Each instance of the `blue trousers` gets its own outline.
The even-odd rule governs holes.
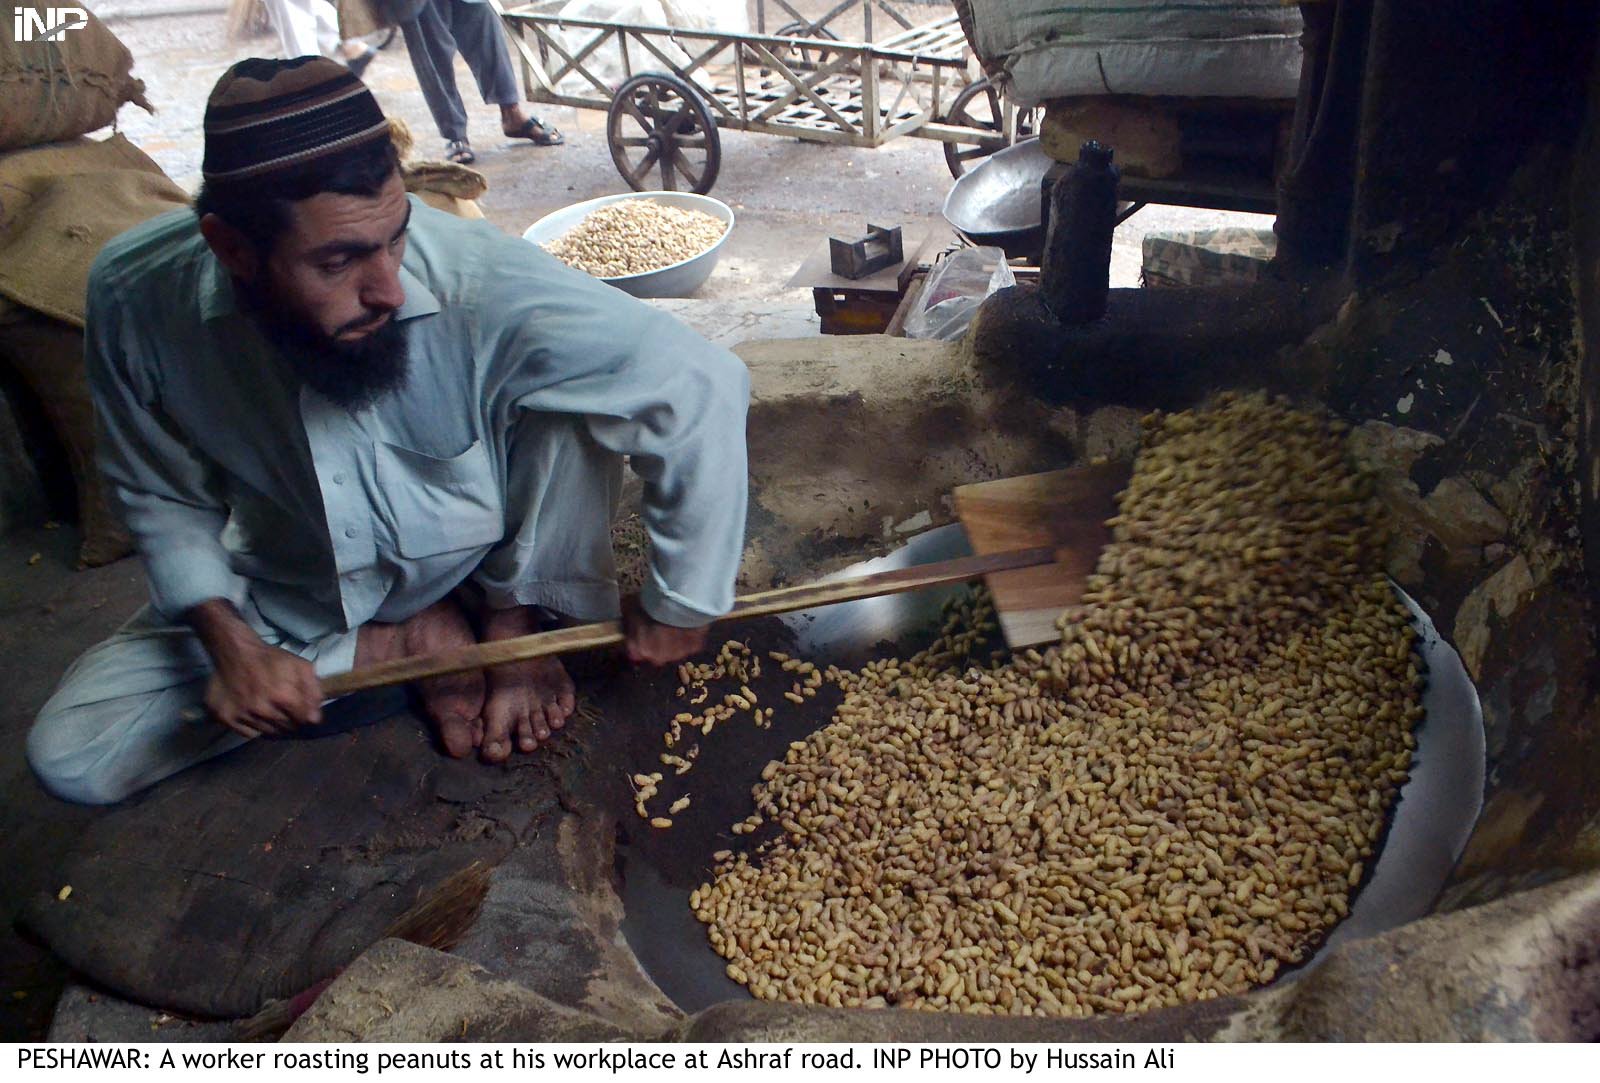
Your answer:
[[[426,0],[415,19],[400,24],[420,88],[442,138],[449,142],[467,140],[467,114],[455,79],[454,56],[459,51],[474,76],[485,103],[499,106],[515,104],[522,99],[501,24],[492,7],[480,0]]]

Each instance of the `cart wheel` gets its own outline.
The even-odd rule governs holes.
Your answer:
[[[823,44],[818,46],[774,47],[773,54],[792,68],[815,69],[827,63],[833,52]],[[780,27],[774,34],[778,37],[813,38],[821,42],[839,40],[835,33],[823,26],[813,28],[803,21],[795,21]]]
[[[947,123],[1000,133],[1004,105],[998,92],[985,77],[970,83],[957,95],[945,118]],[[947,165],[953,177],[960,178],[971,165],[1008,145],[997,135],[991,139],[975,144],[944,143],[944,153]],[[1016,141],[1033,136],[1036,132],[1036,110],[1018,110],[1016,121]]]
[[[715,183],[720,166],[720,135],[710,112],[699,95],[686,81],[667,73],[644,73],[627,80],[616,92],[608,111],[607,135],[613,160],[621,175],[634,190],[688,191],[706,195]],[[652,184],[652,173],[659,177],[659,185]]]

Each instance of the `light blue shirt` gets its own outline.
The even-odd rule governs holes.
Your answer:
[[[87,372],[98,415],[100,462],[146,566],[154,606],[170,620],[211,597],[252,603],[269,622],[302,641],[416,613],[470,576],[497,608],[536,603],[588,620],[615,615],[617,598],[607,531],[624,453],[645,483],[643,519],[653,551],[641,598],[646,612],[663,623],[693,627],[729,611],[743,540],[747,486],[744,428],[750,380],[742,362],[667,316],[483,222],[469,222],[432,209],[414,198],[402,278],[410,367],[406,385],[353,414],[299,384],[235,301],[231,279],[201,238],[193,211],[168,212],[120,236],[104,248],[90,275],[86,327]]]

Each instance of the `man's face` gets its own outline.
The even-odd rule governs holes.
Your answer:
[[[300,379],[342,406],[357,408],[404,382],[405,344],[402,327],[393,316],[406,297],[399,277],[411,207],[397,171],[375,197],[325,193],[291,204],[289,228],[282,234],[252,280],[242,283],[244,302]]]

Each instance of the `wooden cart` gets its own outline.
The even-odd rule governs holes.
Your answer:
[[[685,190],[706,194],[712,189],[721,166],[720,129],[729,128],[872,148],[904,135],[942,141],[951,173],[959,177],[972,159],[990,154],[1032,132],[1032,114],[1016,111],[980,77],[955,13],[916,26],[883,0],[844,0],[825,16],[809,22],[783,0],[776,3],[796,19],[773,33],[738,34],[560,18],[558,3],[537,0],[499,12],[523,65],[526,95],[531,101],[607,111],[607,142],[619,173],[636,190]],[[841,41],[826,24],[858,4],[870,34],[874,6],[898,20],[898,29],[877,41]]]

